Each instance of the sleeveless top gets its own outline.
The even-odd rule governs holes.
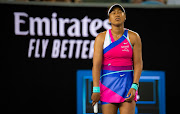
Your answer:
[[[128,29],[125,29],[123,34],[119,39],[115,41],[111,32],[111,29],[108,29],[106,33],[104,42],[103,47],[103,59],[102,64],[106,66],[106,65],[111,66],[109,65],[114,66],[132,66],[133,64],[133,59],[132,61],[133,53],[133,46],[131,44],[130,39],[129,41]]]

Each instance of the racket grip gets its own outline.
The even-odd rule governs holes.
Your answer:
[[[98,102],[96,102],[96,104],[94,106],[94,114],[97,114],[98,112]]]

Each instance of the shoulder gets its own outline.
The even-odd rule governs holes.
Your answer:
[[[140,38],[139,34],[137,32],[130,30],[128,30],[129,36],[133,38],[138,38],[139,37]]]
[[[133,44],[136,42],[141,42],[141,40],[140,36],[137,32],[130,30],[128,30],[128,35],[129,33],[130,42],[131,40]]]
[[[104,42],[105,37],[106,35],[106,31],[99,33],[95,39],[95,42]]]
[[[102,31],[104,32],[99,33],[96,38],[105,38],[106,32],[107,31]]]

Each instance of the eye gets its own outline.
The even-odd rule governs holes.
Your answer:
[[[115,12],[113,11],[110,13],[115,14]]]
[[[122,13],[122,11],[118,11],[118,13]]]

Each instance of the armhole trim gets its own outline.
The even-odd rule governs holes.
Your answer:
[[[133,48],[133,47],[131,43],[129,38],[129,34],[127,32],[127,37],[124,35],[123,35],[128,41],[131,46],[132,50]]]

